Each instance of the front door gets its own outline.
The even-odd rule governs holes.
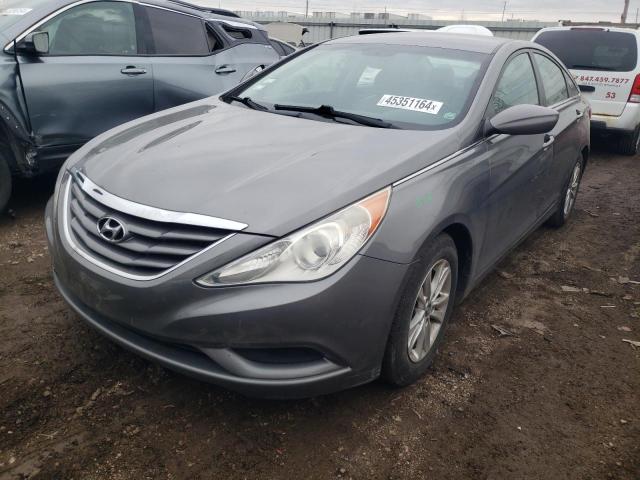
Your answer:
[[[79,5],[61,13],[41,26],[36,30],[49,32],[50,46],[49,53],[38,57],[26,56],[19,57],[21,75],[32,126],[39,146],[81,145],[97,135],[120,124],[154,112],[153,79],[153,66],[148,59],[138,56],[138,38],[133,4],[128,2],[106,1],[97,1]]]
[[[538,220],[538,212],[541,199],[541,186],[543,182],[544,165],[553,158],[553,144],[545,145],[545,135],[501,135],[494,135],[487,139],[491,179],[490,183],[489,212],[480,269],[483,269],[491,265],[528,233]],[[527,51],[515,55],[508,61],[501,75],[487,112],[487,119],[507,108],[521,104],[529,104],[540,105],[540,95],[531,59]]]

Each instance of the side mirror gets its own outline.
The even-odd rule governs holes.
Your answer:
[[[534,105],[524,104],[511,107],[499,113],[489,120],[485,134],[490,134],[497,133],[513,135],[530,135],[547,133],[554,128],[560,115],[555,110],[545,107]]]
[[[49,53],[49,32],[36,32],[29,33],[21,42],[17,44],[17,53],[29,55],[43,55]]]

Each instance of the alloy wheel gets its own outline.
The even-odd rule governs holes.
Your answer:
[[[578,191],[580,181],[581,173],[581,164],[577,163],[573,171],[569,185],[566,192],[563,212],[566,219],[569,214],[573,208]]]
[[[431,350],[441,330],[447,309],[451,292],[451,268],[449,262],[443,258],[433,264],[421,285],[416,298],[409,326],[408,339],[408,356],[412,362],[417,363],[424,359]]]

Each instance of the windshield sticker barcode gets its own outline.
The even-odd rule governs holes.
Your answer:
[[[417,112],[433,114],[438,114],[444,102],[440,102],[426,99],[402,96],[390,95],[384,95],[377,104],[379,106],[409,110]]]

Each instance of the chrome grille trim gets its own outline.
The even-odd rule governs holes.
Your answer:
[[[123,213],[159,222],[173,223],[235,231],[240,231],[246,229],[249,225],[225,219],[198,214],[172,211],[149,206],[130,201],[114,195],[100,187],[90,180],[87,176],[75,169],[70,173],[78,182],[84,192],[95,200],[112,209],[117,210]]]
[[[171,267],[156,274],[148,275],[135,274],[115,267],[96,257],[79,246],[72,232],[72,228],[70,219],[71,209],[72,188],[74,184],[74,176],[70,176],[66,179],[66,183],[63,187],[61,207],[62,209],[62,234],[66,241],[73,251],[92,264],[100,268],[109,272],[128,279],[138,281],[149,281],[157,279],[177,269],[193,259],[212,249],[234,236],[238,232],[234,232],[221,238],[207,247],[177,263]],[[87,178],[83,176],[85,183]]]

